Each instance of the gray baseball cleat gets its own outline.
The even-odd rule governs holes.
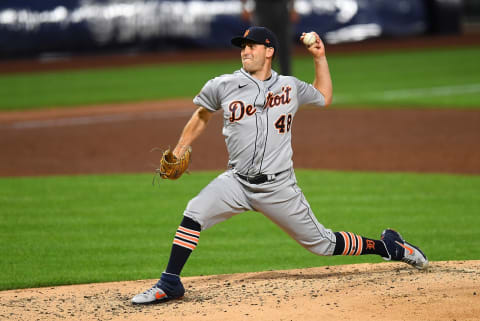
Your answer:
[[[427,258],[423,252],[417,247],[411,244],[406,242],[399,233],[391,229],[387,229],[382,232],[381,238],[385,245],[388,253],[389,257],[384,257],[385,260],[401,261],[411,265],[417,269],[424,270],[428,268],[429,263]]]
[[[168,301],[173,299],[177,299],[182,298],[185,292],[183,285],[180,280],[178,276],[172,274],[162,273],[161,279],[153,286],[149,289],[144,292],[139,294],[132,298],[132,304],[153,304]]]

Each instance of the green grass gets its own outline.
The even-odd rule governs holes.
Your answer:
[[[480,47],[435,50],[423,50],[408,52],[373,53],[329,55],[329,63],[334,85],[334,101],[338,107],[348,107],[363,106],[389,108],[394,107],[447,107],[476,108],[480,107],[480,65],[477,60],[480,55]],[[72,71],[0,75],[0,110],[17,110],[39,108],[126,102],[172,98],[192,98],[202,87],[206,81],[218,75],[231,72],[241,67],[239,60],[228,60],[211,62],[174,63],[113,69],[113,68]],[[313,64],[310,56],[295,57],[294,64],[295,76],[309,82],[313,80]]]
[[[27,74],[0,75],[0,110],[16,110],[51,107],[65,107],[79,105],[126,102],[184,97],[193,97],[202,87],[207,80],[216,76],[220,73],[227,73],[235,67],[233,63],[228,61],[217,63],[200,63],[170,64],[121,68],[115,69],[111,68],[76,71],[50,72]]]
[[[154,188],[151,184],[152,176],[147,174],[27,178],[0,178],[0,248],[2,255],[0,262],[0,290],[19,288],[105,281],[157,278],[167,263],[173,235],[180,221],[186,203],[216,176],[218,172],[194,172],[177,181],[163,181]],[[384,227],[398,228],[406,239],[420,246],[432,260],[451,260],[478,259],[480,255],[480,240],[477,235],[480,224],[480,177],[471,176],[328,172],[299,170],[297,174],[299,182],[317,217],[324,225],[335,230],[345,230],[376,238]],[[184,276],[298,268],[326,265],[367,262],[383,262],[378,256],[348,257],[318,257],[303,249],[283,232],[260,214],[250,212],[235,217],[202,233],[199,244],[184,270]]]
[[[376,106],[389,107],[406,106],[417,107],[421,106],[430,107],[480,107],[480,66],[478,59],[480,52],[480,47],[464,49],[436,50],[382,53],[336,57],[330,62],[335,90],[335,102],[339,104],[358,106]]]

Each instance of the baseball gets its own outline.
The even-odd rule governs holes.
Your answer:
[[[306,33],[303,39],[303,43],[307,46],[309,46],[313,45],[316,41],[316,37],[314,33],[312,32],[308,32],[310,33]]]

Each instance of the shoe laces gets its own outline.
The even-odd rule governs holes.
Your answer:
[[[152,294],[150,293],[155,292],[159,290],[159,288],[155,285],[143,292],[144,295]]]

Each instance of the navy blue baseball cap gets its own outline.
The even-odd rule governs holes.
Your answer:
[[[249,40],[255,43],[262,44],[268,47],[272,47],[275,49],[275,53],[277,52],[278,46],[277,38],[273,32],[267,28],[263,27],[253,26],[246,30],[243,36],[238,36],[231,39],[231,43],[235,46],[240,47],[248,40]]]

